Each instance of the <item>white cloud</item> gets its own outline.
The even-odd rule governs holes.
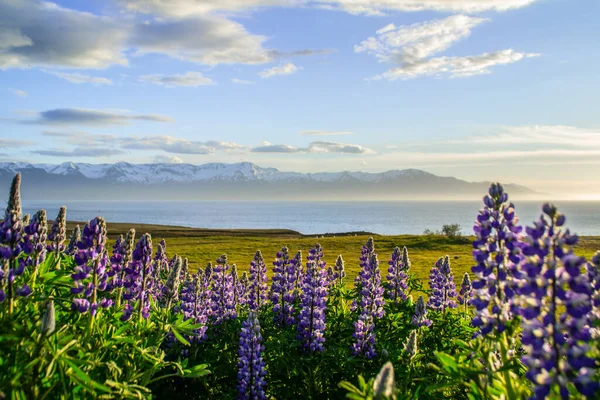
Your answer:
[[[298,134],[306,136],[333,136],[344,135],[348,135],[352,134],[352,132],[346,131],[335,131],[313,130],[304,130],[306,131],[302,131],[298,132]]]
[[[38,118],[34,120],[29,120],[21,121],[21,123],[26,124],[55,125],[104,125],[127,124],[133,121],[170,122],[174,121],[170,117],[152,114],[146,115],[136,115],[117,110],[113,111],[73,108],[66,108],[62,109],[54,109],[36,113]]]
[[[183,163],[184,162],[180,157],[173,155],[169,155],[159,154],[154,157],[154,162],[157,163],[179,164]]]
[[[61,157],[110,157],[115,155],[124,154],[121,150],[113,148],[99,147],[76,147],[72,149],[51,149],[35,150],[31,152],[33,153],[46,156]]]
[[[492,146],[501,145],[546,145],[553,146],[560,145],[564,147],[574,147],[595,148],[600,149],[600,129],[585,129],[572,126],[550,125],[535,125],[531,126],[508,126],[503,128],[501,132],[492,135],[480,136],[475,136],[460,140],[452,141],[458,143],[473,143]]]
[[[290,75],[295,73],[303,67],[298,67],[292,63],[287,63],[267,69],[259,73],[260,78],[269,78],[273,76],[280,75]]]
[[[96,85],[111,85],[114,83],[110,79],[102,77],[95,77],[80,73],[66,73],[62,72],[54,71],[43,70],[43,72],[53,75],[57,77],[68,81],[69,82],[76,84],[90,83]]]
[[[228,151],[248,149],[247,147],[233,142],[215,141],[192,141],[187,139],[174,137],[167,135],[152,136],[140,137],[131,136],[120,140],[121,147],[125,149],[142,150],[159,149],[168,153],[181,154],[214,154],[217,150]]]
[[[110,134],[94,134],[84,131],[43,131],[41,134],[48,137],[61,138],[57,140],[63,141],[63,140],[70,144],[77,145],[86,145],[90,146],[97,145],[104,145],[117,141],[117,136]]]
[[[313,141],[305,148],[299,148],[285,144],[275,145],[267,142],[262,146],[256,147],[251,149],[251,152],[258,153],[335,153],[358,154],[367,154],[374,153],[374,151],[361,145],[319,141]]]
[[[216,84],[213,80],[205,76],[200,72],[191,72],[191,71],[184,74],[167,75],[157,74],[141,76],[137,79],[141,82],[168,87],[182,86],[193,87]]]
[[[252,152],[257,153],[297,153],[301,151],[301,150],[293,146],[288,145],[284,144],[280,145],[274,145],[269,143],[262,146],[256,147],[251,149]]]
[[[235,84],[246,85],[254,84],[255,83],[254,81],[238,79],[237,78],[233,78],[232,77],[231,82]]]
[[[8,90],[15,95],[21,97],[27,97],[27,95],[28,95],[26,91],[18,89],[9,88]]]

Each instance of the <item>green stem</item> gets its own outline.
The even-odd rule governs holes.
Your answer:
[[[95,305],[97,302],[97,271],[99,260],[99,258],[92,263],[94,263],[93,268],[92,282],[93,286],[91,306]],[[87,337],[91,336],[93,329],[94,322],[95,316],[90,309],[90,313],[87,328]]]
[[[508,339],[505,331],[500,341],[501,351],[501,355],[504,369],[503,374],[507,391],[507,396],[509,400],[514,399],[519,399],[512,385],[512,380],[510,374],[510,370],[505,368],[508,363]]]

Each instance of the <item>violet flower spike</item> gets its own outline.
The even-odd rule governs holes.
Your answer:
[[[258,310],[266,304],[268,295],[267,291],[268,287],[267,283],[268,281],[266,264],[265,263],[261,251],[256,251],[254,258],[250,265],[250,280],[248,302],[250,309],[255,311]]]
[[[336,262],[334,268],[334,277],[337,286],[342,287],[343,285],[343,281],[346,276],[344,261],[341,254],[337,256]]]
[[[295,321],[294,315],[295,285],[296,272],[295,267],[292,263],[289,257],[289,252],[288,248],[284,246],[276,255],[276,259],[273,263],[273,275],[271,287],[271,300],[273,304],[274,321],[279,325],[292,325]]]
[[[238,399],[259,400],[266,399],[266,382],[265,378],[266,374],[265,365],[262,355],[265,349],[262,343],[261,328],[256,313],[251,311],[247,319],[243,322],[240,334],[239,349],[238,353],[239,357],[238,366]]]
[[[81,230],[79,225],[76,225],[76,226],[73,231],[66,249],[65,254],[72,256],[76,253],[77,249],[77,244],[81,239]]]
[[[132,254],[132,262],[124,268],[126,274],[123,285],[124,287],[123,299],[127,300],[121,320],[125,321],[130,319],[135,310],[138,312],[140,320],[149,318],[150,312],[150,300],[153,296],[153,279],[152,240],[150,234],[146,233],[140,237]]]
[[[428,327],[432,325],[432,321],[427,318],[427,313],[428,313],[423,296],[419,296],[415,305],[415,312],[412,318],[412,325],[418,328],[423,327],[423,326]]]
[[[205,340],[206,336],[208,317],[211,309],[210,300],[211,295],[210,290],[207,285],[206,275],[201,271],[196,274],[192,275],[189,280],[185,281],[182,286],[180,297],[181,301],[180,309],[184,316],[184,320],[192,319],[193,323],[201,326],[194,330],[191,336],[186,337],[191,343],[199,343]]]
[[[428,302],[428,307],[432,309],[445,313],[447,309],[457,307],[456,303],[453,299],[457,296],[453,273],[452,272],[450,264],[449,256],[445,256],[440,258],[432,269],[430,275],[430,280],[429,284],[432,292]]]
[[[22,249],[27,256],[26,258],[21,258],[18,263],[25,263],[27,267],[31,267],[32,269],[31,273],[32,287],[34,287],[37,276],[39,265],[45,260],[46,254],[47,226],[46,210],[39,210],[30,220],[29,224],[24,227],[24,231]]]
[[[65,250],[64,242],[66,239],[66,207],[61,207],[57,216],[53,223],[48,235],[48,240],[51,242],[48,246],[48,251],[53,252],[57,255]]]
[[[392,253],[391,258],[388,262],[388,273],[386,277],[387,281],[386,288],[386,296],[396,304],[400,301],[406,301],[407,297],[408,283],[408,271],[411,265],[408,255],[408,252],[406,246],[401,251],[399,247],[396,247]]]
[[[233,284],[231,274],[228,273],[230,266],[227,261],[227,255],[222,255],[217,260],[213,268],[212,279],[211,314],[212,321],[214,325],[218,325],[226,321],[237,317],[236,305],[234,301],[234,295]]]

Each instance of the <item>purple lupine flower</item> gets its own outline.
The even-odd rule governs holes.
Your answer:
[[[135,240],[135,229],[130,229],[124,240],[122,236],[118,238],[113,247],[113,254],[110,259],[111,267],[108,273],[109,277],[109,281],[108,288],[111,290],[118,289],[116,296],[116,306],[120,307],[123,296],[125,278],[127,274],[126,269],[132,261],[132,256]]]
[[[469,305],[473,295],[472,285],[469,274],[466,271],[461,282],[461,287],[457,299],[460,304],[465,306],[465,312],[468,305]]]
[[[21,176],[19,172],[13,179],[11,186],[8,203],[5,212],[4,219],[0,225],[0,264],[5,268],[0,270],[0,280],[1,284],[0,293],[0,303],[8,298],[8,312],[12,315],[14,300],[14,296],[25,296],[32,292],[26,284],[19,288],[15,288],[14,284],[16,277],[21,276],[25,270],[24,265],[19,263],[17,259],[22,250],[22,242],[23,228],[20,190]]]
[[[107,275],[108,256],[105,249],[106,241],[106,224],[103,218],[97,217],[86,224],[83,230],[81,239],[77,246],[78,249],[74,257],[75,264],[74,273],[70,275],[74,282],[74,285],[71,289],[72,294],[79,296],[73,300],[72,309],[83,313],[89,311],[92,319],[96,313],[98,306],[105,308],[112,306],[112,300],[105,298],[99,300],[99,292],[107,290],[108,273]]]
[[[412,318],[412,325],[418,328],[424,326],[429,327],[433,322],[426,317],[428,312],[425,303],[424,298],[421,296],[418,297],[415,307],[415,312]]]
[[[526,375],[534,385],[534,398],[557,397],[570,398],[568,386],[571,382],[582,395],[592,398],[600,389],[600,384],[592,380],[598,362],[587,355],[590,349],[591,334],[589,324],[589,316],[592,309],[592,288],[587,275],[581,273],[586,259],[574,255],[571,247],[577,243],[578,237],[563,227],[566,218],[552,205],[546,203],[543,207],[543,214],[533,227],[526,227],[527,237],[523,252],[527,258],[521,267],[525,276],[520,285],[522,328],[522,343],[526,353],[522,360],[528,368]]]
[[[490,186],[489,193],[483,199],[485,207],[479,212],[474,228],[476,239],[473,243],[473,257],[477,264],[471,270],[476,275],[472,283],[473,297],[471,304],[475,306],[475,315],[472,320],[472,325],[480,329],[481,334],[486,335],[492,332],[502,333],[518,311],[513,300],[519,279],[523,277],[518,269],[520,263],[522,259],[522,227],[518,225],[519,220],[515,214],[514,204],[508,202],[508,195],[499,183],[495,183]]]
[[[157,247],[154,259],[153,273],[154,275],[153,279],[154,279],[157,285],[164,279],[168,277],[170,273],[169,267],[170,265],[168,257],[166,251],[166,243],[164,239],[159,242]],[[182,279],[183,277],[179,278]]]
[[[239,276],[236,264],[235,263],[231,265],[231,273],[232,283],[234,298],[234,303],[237,304],[242,305],[246,303],[246,294],[244,285],[241,281]]]
[[[48,234],[48,239],[50,243],[47,248],[49,252],[53,252],[58,255],[58,253],[65,251],[64,241],[66,240],[66,207],[61,207],[57,216],[53,223],[51,228]]]
[[[180,274],[181,275],[180,278],[182,280],[189,280],[191,275],[190,276],[189,267],[189,262],[187,258],[183,258],[182,262],[182,266]]]
[[[47,225],[46,210],[39,210],[30,221],[28,225],[24,227],[24,231],[22,249],[27,256],[25,259],[21,258],[18,262],[24,263],[28,266],[32,267],[31,273],[33,284],[34,285],[36,279],[39,266],[44,260],[46,255]]]
[[[207,323],[209,314],[211,309],[210,304],[210,300],[211,294],[206,274],[201,271],[197,273],[192,275],[190,279],[184,282],[180,295],[181,303],[180,309],[184,316],[184,320],[192,319],[194,324],[200,325],[187,339],[193,343],[199,343],[206,339]]]
[[[386,292],[387,297],[397,303],[401,300],[406,302],[407,296],[406,292],[408,289],[408,271],[411,265],[410,260],[408,256],[408,252],[405,246],[402,251],[397,246],[392,253],[391,258],[388,262],[388,273],[386,277],[387,281]]]
[[[274,321],[280,325],[292,325],[295,321],[293,314],[294,310],[294,304],[295,294],[294,289],[296,274],[295,268],[291,263],[289,256],[289,252],[288,248],[284,246],[276,255],[276,259],[273,263],[274,267],[271,288],[271,300],[273,304]]]
[[[179,300],[179,291],[181,283],[181,275],[183,264],[181,257],[177,256],[172,269],[170,269],[168,277],[166,283],[162,286],[160,296],[160,303],[164,308],[168,309]]]
[[[343,281],[346,276],[345,268],[344,265],[344,261],[341,254],[337,256],[336,262],[334,268],[334,278],[336,282],[336,286],[337,285],[341,287],[343,286]]]
[[[247,319],[243,322],[240,334],[239,349],[238,353],[239,357],[237,379],[238,377],[238,399],[259,400],[266,399],[266,377],[265,365],[262,355],[265,349],[262,343],[261,328],[256,313],[251,311]]]
[[[227,255],[224,254],[218,258],[213,268],[212,279],[211,315],[214,325],[218,325],[223,322],[237,317],[236,305],[234,301],[234,293],[231,274],[228,273],[230,267],[227,261]]]
[[[304,271],[303,263],[302,258],[302,253],[300,249],[296,254],[290,261],[290,271],[289,275],[293,281],[294,285],[295,298],[298,298],[303,279]]]
[[[72,256],[76,253],[77,249],[77,244],[81,239],[81,230],[79,225],[76,225],[75,229],[73,231],[66,249],[65,254]]]
[[[254,311],[258,310],[266,304],[268,295],[267,291],[268,287],[267,283],[268,281],[267,272],[267,268],[261,252],[257,251],[255,254],[254,258],[250,265],[250,279],[248,301],[250,309]]]
[[[240,298],[240,304],[243,305],[248,304],[249,286],[249,278],[248,274],[245,270],[240,278],[240,291],[241,289]]]
[[[357,299],[360,298],[360,294],[362,290],[362,285],[364,280],[363,275],[365,268],[368,268],[367,265],[373,254],[375,253],[374,242],[372,237],[370,237],[362,248],[361,252],[360,261],[360,270],[358,274],[355,278],[355,290],[358,298],[352,301],[350,308],[353,312],[354,311],[358,310],[359,315],[361,311],[359,302]]]
[[[429,284],[432,291],[431,295],[429,298],[428,305],[431,309],[444,312],[449,308],[456,308],[457,304],[453,299],[457,296],[453,273],[452,274],[450,263],[449,256],[445,256],[440,258],[432,269],[430,276],[430,280]]]
[[[587,272],[589,281],[591,285],[592,289],[592,303],[593,309],[591,315],[592,322],[600,320],[600,252],[598,250],[592,258],[591,262],[586,265]],[[600,332],[598,332],[598,328],[594,328],[594,337],[600,336]]]
[[[358,302],[360,313],[357,322],[354,323],[355,329],[353,336],[356,341],[353,343],[352,348],[355,355],[364,355],[368,360],[376,356],[375,345],[376,340],[375,325],[376,320],[382,318],[384,314],[384,307],[385,302],[383,298],[384,290],[381,284],[381,277],[379,267],[379,263],[376,252],[372,252],[369,260],[363,263],[363,268],[359,274],[361,278],[360,286],[361,290],[359,294]]]
[[[323,351],[325,339],[324,335],[325,331],[325,322],[326,306],[328,293],[325,263],[322,259],[323,255],[321,244],[316,244],[309,252],[306,263],[306,270],[303,276],[301,300],[301,306],[298,324],[298,333],[297,337],[301,342],[302,347],[310,352]]]
[[[152,286],[153,282],[152,275],[153,270],[152,249],[152,240],[150,234],[146,233],[138,240],[135,249],[132,253],[132,262],[125,266],[125,278],[123,284],[124,289],[123,298],[128,301],[123,310],[122,321],[129,320],[135,309],[136,304],[140,319],[149,317],[150,313],[150,299],[152,296]]]

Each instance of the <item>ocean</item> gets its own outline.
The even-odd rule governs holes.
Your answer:
[[[40,208],[47,209],[49,219],[53,219],[61,205],[66,205],[68,221],[86,221],[96,216],[105,216],[110,231],[110,222],[127,222],[221,229],[290,229],[306,234],[316,234],[364,231],[385,235],[406,234],[421,234],[425,229],[438,230],[444,224],[458,223],[465,234],[471,233],[478,210],[482,207],[482,202],[448,201],[321,202],[209,201],[69,201],[62,203],[50,201],[24,201],[24,212],[32,214]],[[564,201],[555,203],[567,218],[567,226],[580,235],[600,235],[600,201],[578,202]],[[529,201],[516,202],[516,212],[523,224],[530,224],[541,214],[541,203]]]

